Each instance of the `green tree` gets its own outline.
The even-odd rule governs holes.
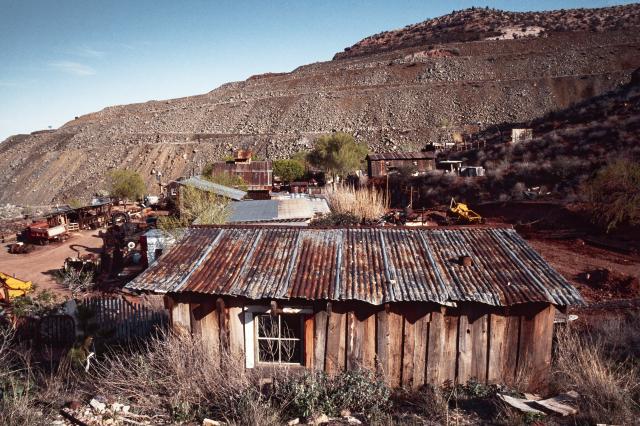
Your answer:
[[[319,137],[315,142],[314,148],[308,155],[308,160],[312,165],[320,168],[329,173],[334,178],[334,185],[336,176],[343,176],[360,168],[363,161],[368,151],[367,147],[363,144],[358,144],[351,135],[341,132],[337,132],[332,134]]]
[[[623,224],[634,225],[640,225],[640,162],[624,159],[620,159],[602,168],[593,179],[585,185],[585,190],[592,214],[595,221],[604,225],[608,232]]]
[[[129,170],[118,169],[110,172],[109,176],[110,194],[113,197],[124,200],[132,200],[141,199],[146,191],[146,187],[143,179],[137,172]]]
[[[298,180],[303,177],[305,173],[305,169],[304,164],[299,161],[292,159],[286,159],[282,160],[275,160],[273,163],[273,171],[274,175],[280,177],[283,181],[288,182],[292,182]]]

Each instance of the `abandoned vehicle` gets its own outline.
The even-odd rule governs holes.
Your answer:
[[[582,301],[580,294],[511,228],[481,227],[436,228],[322,228],[226,226],[189,227],[184,238],[160,257],[158,261],[127,285],[128,289],[164,294],[174,329],[197,334],[213,352],[225,347],[243,361],[245,368],[259,368],[266,375],[276,366],[318,369],[330,373],[362,367],[379,369],[391,386],[418,387],[425,383],[466,382],[473,377],[481,382],[510,382],[527,379],[529,389],[543,388],[549,374],[555,312]]]
[[[366,157],[368,168],[368,176],[371,178],[383,177],[403,170],[408,170],[415,174],[423,174],[436,168],[435,157],[436,159],[436,151],[420,151],[418,152],[407,152],[385,153],[370,154]]]

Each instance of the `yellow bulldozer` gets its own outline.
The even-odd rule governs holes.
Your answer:
[[[448,212],[448,216],[453,218],[457,223],[480,224],[484,222],[484,220],[481,215],[480,215],[468,207],[468,205],[464,203],[459,203],[452,197]]]
[[[24,281],[16,278],[10,275],[0,272],[0,299],[7,298],[11,299],[25,295],[32,290],[33,285],[31,281]]]

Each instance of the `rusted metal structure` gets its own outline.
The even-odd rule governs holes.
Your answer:
[[[94,204],[75,208],[68,206],[61,206],[56,208],[46,217],[49,227],[53,227],[63,225],[69,230],[90,229],[95,229],[107,226],[110,220],[113,204],[111,201],[104,201]]]
[[[245,158],[248,154],[244,153],[242,158],[231,161],[224,162],[220,161],[211,164],[213,174],[229,174],[236,175],[242,178],[246,184],[250,197],[255,199],[260,198],[265,198],[265,192],[267,199],[269,191],[271,191],[273,182],[273,171],[272,162],[268,160],[262,161],[254,161],[249,158]]]
[[[200,335],[213,351],[225,345],[233,353],[244,354],[245,368],[273,369],[274,365],[297,365],[333,373],[362,366],[381,369],[392,386],[418,387],[425,383],[466,382],[473,377],[482,382],[511,382],[526,376],[532,389],[544,386],[550,364],[554,313],[571,304],[582,304],[581,295],[556,272],[511,228],[468,227],[462,228],[372,228],[317,229],[285,227],[219,226],[190,228],[184,238],[153,265],[126,286],[130,289],[164,294],[174,326]]]
[[[417,152],[407,152],[385,153],[370,154],[367,156],[368,170],[368,176],[371,178],[382,177],[397,171],[404,169],[410,170],[415,173],[422,174],[431,170],[435,170],[436,166],[435,162],[436,156],[436,151],[421,151]]]

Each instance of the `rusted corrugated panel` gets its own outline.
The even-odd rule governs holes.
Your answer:
[[[384,160],[410,160],[431,159],[435,159],[435,151],[429,151],[423,152],[401,152],[379,153],[369,154],[367,158],[373,161]]]
[[[237,162],[215,162],[211,165],[214,173],[229,173],[239,175],[246,183],[249,190],[255,190],[270,189],[272,184],[272,161],[265,161]]]
[[[187,236],[155,264],[129,284],[127,288],[168,292],[189,292],[241,296],[254,299],[286,299],[291,298],[337,300],[361,300],[375,305],[398,301],[428,301],[443,304],[459,301],[471,301],[502,306],[528,302],[548,302],[559,305],[582,303],[579,293],[556,272],[512,229],[498,228],[436,228],[432,229],[394,228],[306,229],[284,227],[263,228],[255,227],[203,227],[189,229]],[[459,261],[460,256],[469,256],[472,260],[471,266],[462,266]]]

